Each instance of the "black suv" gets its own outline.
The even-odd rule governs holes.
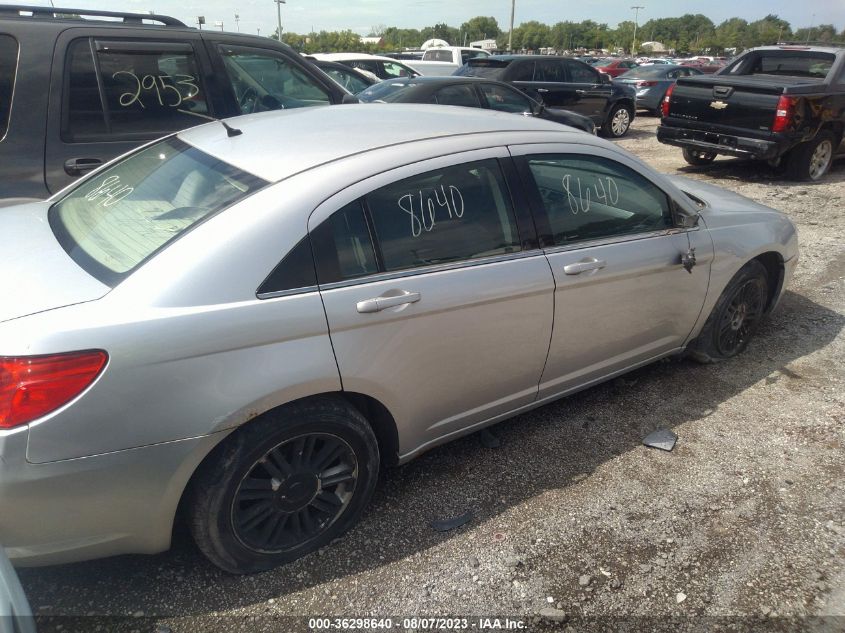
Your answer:
[[[0,199],[19,198],[41,199],[61,189],[74,178],[147,141],[209,120],[260,111],[323,104],[339,104],[350,94],[289,47],[268,38],[194,29],[168,16],[39,7],[0,5]]]
[[[614,138],[622,137],[627,133],[635,115],[635,91],[632,87],[612,83],[610,77],[575,59],[564,57],[516,55],[498,55],[471,59],[453,74],[457,75],[482,77],[510,83],[538,101],[548,106],[570,110],[591,118],[604,135]]]

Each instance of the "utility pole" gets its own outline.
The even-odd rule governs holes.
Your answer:
[[[239,30],[239,14],[235,13],[234,16],[236,27],[237,32],[241,32]]]
[[[281,4],[285,4],[287,0],[273,0],[277,5],[277,10],[278,32],[278,41],[282,43],[282,34],[281,11]]]
[[[637,5],[635,6],[631,6],[631,10],[635,10],[635,26],[632,44],[631,49],[631,55],[634,56],[636,47],[636,37],[638,25],[638,10],[646,8],[643,6]]]
[[[508,41],[508,52],[512,52],[512,34],[514,26],[515,4],[515,0],[512,0],[511,4],[512,4],[511,8],[510,21],[510,27]]]
[[[203,16],[197,16],[197,23],[200,31],[202,28],[203,24],[205,24],[205,17]]]

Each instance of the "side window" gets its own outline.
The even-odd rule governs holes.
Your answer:
[[[346,89],[355,94],[364,90],[369,87],[369,84],[361,78],[357,76],[351,71],[341,70],[333,67],[323,69],[329,76]]]
[[[344,61],[340,63],[368,72],[381,79],[384,79],[384,73],[377,62],[370,60],[353,60],[349,61]]]
[[[11,110],[11,102],[14,88],[18,56],[18,46],[16,40],[10,36],[0,34],[0,141],[4,138],[9,125]]]
[[[519,251],[521,247],[510,199],[498,162],[491,159],[436,170],[391,184],[366,196],[376,238],[382,256],[384,270],[391,271]]]
[[[531,61],[529,62],[515,62],[516,67],[512,70],[510,76],[506,79],[509,81],[530,81],[534,80],[534,69],[535,63]]]
[[[378,270],[371,239],[361,202],[356,200],[336,212],[311,232],[311,241],[313,245],[319,283],[324,284],[350,279],[374,273]]]
[[[503,86],[495,84],[481,84],[480,87],[486,103],[492,110],[514,113],[533,112],[533,107],[532,102],[519,91]]]
[[[488,56],[487,53],[481,50],[474,51],[467,51],[465,50],[461,52],[461,58],[462,64],[466,64],[468,60],[477,57],[484,57]]]
[[[563,66],[557,60],[544,60],[536,62],[534,81],[549,82],[565,82],[566,80]]]
[[[567,60],[566,64],[569,74],[569,81],[573,83],[583,83],[594,84],[601,83],[598,73],[596,71],[585,64],[572,60]]]
[[[397,63],[389,62],[383,62],[384,72],[387,78],[396,78],[411,77],[415,75],[406,68],[406,67]]]
[[[225,69],[242,113],[249,113],[290,108],[330,104],[330,98],[325,89],[321,86],[302,69],[294,64],[282,54],[274,51],[227,45],[219,45],[218,50],[222,58]]]
[[[310,240],[307,235],[289,252],[260,286],[257,293],[259,295],[316,286],[317,282]]]
[[[667,78],[671,79],[675,79],[679,77],[680,76],[686,76],[689,74],[688,73],[681,69],[671,71],[667,74]]]
[[[536,155],[528,158],[528,164],[540,194],[551,228],[555,245],[613,236],[662,230],[672,226],[671,213],[668,196],[647,179],[630,168],[611,160],[599,157],[574,154],[559,155]]]
[[[69,46],[66,65],[64,110],[62,134],[63,141],[74,142],[100,139],[105,136],[140,138],[152,138],[201,123],[206,120],[193,114],[207,115],[208,109],[192,46],[186,43],[165,42],[95,41],[86,38],[76,40]]]
[[[446,62],[452,62],[452,55],[451,51],[441,50],[436,50],[431,52],[430,59],[431,61]]]
[[[438,104],[459,106],[476,107],[480,106],[476,93],[472,86],[466,85],[459,85],[455,86],[449,86],[442,88],[435,93],[436,101]]]

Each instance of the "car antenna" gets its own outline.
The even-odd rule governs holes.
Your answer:
[[[221,123],[226,130],[228,137],[233,137],[241,135],[243,133],[241,129],[232,127],[223,120],[212,116],[185,110],[180,108],[176,111],[186,114]]]

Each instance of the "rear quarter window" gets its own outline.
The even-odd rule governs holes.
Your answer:
[[[4,138],[9,126],[18,58],[18,45],[15,39],[7,35],[0,34],[0,141]]]

